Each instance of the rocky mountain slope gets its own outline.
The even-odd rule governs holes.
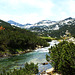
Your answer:
[[[20,24],[11,20],[8,21],[8,23],[10,23],[12,25],[18,26],[19,27],[28,29],[34,32],[37,32],[42,29],[43,30],[57,30],[63,26],[68,25],[74,25],[75,23],[75,19],[70,17],[63,20],[59,21],[43,20],[38,22],[34,24],[29,24],[29,23],[22,25],[24,24]]]
[[[16,26],[21,28],[25,28],[26,26],[33,25],[28,23],[26,24],[21,24],[16,22],[12,20],[10,20],[7,22],[14,26]]]
[[[54,30],[58,30],[62,27],[66,25],[70,25],[68,26],[73,25],[75,24],[75,19],[70,17],[63,20],[59,21],[53,21],[47,20],[43,20],[39,22],[34,24],[34,25],[29,28],[29,30],[33,31],[34,32],[39,32],[40,30],[45,31]]]
[[[29,23],[22,25],[21,24],[10,21],[7,21],[11,24],[12,26],[12,24],[17,26],[23,28],[27,29],[33,32],[37,32],[39,34],[37,35],[45,36],[58,37],[62,36],[63,35],[64,35],[66,30],[70,30],[68,31],[73,35],[75,35],[74,31],[75,33],[75,18],[68,17],[70,18],[67,18],[63,20],[58,21],[44,20],[38,22],[34,24],[29,24]]]

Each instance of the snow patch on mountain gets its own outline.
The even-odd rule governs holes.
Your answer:
[[[59,26],[57,24],[56,27],[52,30],[59,30]]]
[[[20,24],[11,20],[8,21],[8,23],[10,23],[12,25],[23,28],[28,29],[32,31],[39,31],[42,30],[43,31],[44,30],[48,31],[49,30],[59,30],[59,28],[65,25],[71,25],[75,24],[75,19],[70,17],[63,20],[59,21],[43,20],[38,22],[34,24],[32,24],[28,23],[23,25],[24,24]],[[38,29],[39,30],[37,30],[37,29]]]

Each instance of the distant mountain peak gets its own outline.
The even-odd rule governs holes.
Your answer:
[[[28,24],[24,24],[27,25],[33,25],[29,23],[26,23]]]
[[[10,23],[12,25],[23,28],[24,25],[16,22],[12,20],[9,20],[8,23]]]
[[[8,21],[12,21],[14,20],[10,20]]]
[[[26,28],[26,29],[34,29],[35,28],[45,29],[46,30],[46,29],[49,29],[49,30],[58,30],[61,27],[65,25],[71,25],[72,24],[72,25],[75,24],[75,19],[71,17],[69,17],[63,20],[60,20],[60,21],[42,20],[34,24],[30,24],[30,23],[28,23],[23,25],[23,24],[20,24],[12,20],[10,20],[7,22],[10,23],[11,25],[14,25],[22,28]],[[45,29],[45,28],[47,28]]]
[[[67,20],[74,19],[71,17],[69,17],[64,20]]]
[[[25,26],[31,25],[33,25],[29,23],[25,24],[21,24],[16,22],[12,20],[9,20],[8,23],[10,23],[10,24],[18,27],[25,28]]]

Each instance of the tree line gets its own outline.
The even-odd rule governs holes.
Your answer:
[[[0,56],[6,53],[7,55],[8,53],[11,54],[9,53],[13,54],[18,53],[16,52],[23,51],[28,49],[32,49],[32,50],[36,48],[38,44],[39,45],[45,47],[45,46],[49,46],[49,44],[44,40],[35,35],[35,33],[29,31],[29,30],[18,28],[20,27],[12,26],[8,23],[1,20],[0,21],[1,22],[3,23],[0,23]]]

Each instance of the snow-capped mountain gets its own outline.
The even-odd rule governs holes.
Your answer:
[[[7,22],[11,24],[11,25],[19,27],[24,28],[27,26],[33,25],[29,23],[25,24],[21,24],[11,20],[10,20]]]
[[[56,23],[56,21],[47,20],[43,20],[39,22],[34,24],[34,26],[41,26],[46,25],[44,26],[49,26]]]
[[[68,18],[67,18],[63,20],[57,22],[58,25],[61,26],[68,25],[75,24],[75,19],[70,17]]]
[[[75,18],[68,17],[70,18],[67,18],[63,20],[58,21],[44,20],[38,22],[34,24],[32,24],[28,23],[23,25],[24,24],[20,24],[11,20],[7,22],[10,23],[12,25],[13,25],[23,28],[27,29],[33,32],[37,32],[37,35],[41,36],[45,36],[57,38],[61,38],[59,37],[65,35],[65,31],[68,30],[71,34],[73,37],[75,34]],[[1,21],[0,23],[1,25]]]
[[[28,23],[23,25],[24,24],[20,24],[11,20],[8,21],[8,23],[11,23],[9,24],[14,25],[22,28],[29,29],[29,30],[37,32],[37,31],[42,30],[47,30],[45,31],[52,30],[60,30],[58,29],[65,25],[74,25],[75,23],[75,19],[70,17],[68,18],[67,18],[63,20],[58,21],[44,20],[38,22],[34,24],[32,24]]]
[[[36,23],[28,29],[32,30],[31,31],[39,32],[39,30],[47,30],[45,31],[52,30],[60,30],[58,29],[65,25],[75,25],[75,19],[70,17],[63,20],[59,21],[44,20],[40,21],[41,22]]]
[[[20,24],[14,21],[10,20],[7,22],[10,23],[12,25],[19,27],[28,29],[32,27],[36,27],[43,26],[47,26],[57,23],[55,21],[45,20],[40,21],[34,24],[26,23],[28,24]]]
[[[47,20],[43,20],[41,21],[40,21],[34,24],[29,25],[29,24],[24,26],[24,28],[30,29],[29,28],[39,27],[43,26],[42,27],[51,25],[57,23],[54,21]]]
[[[23,25],[11,20],[9,20],[8,23],[11,23],[9,24],[19,27],[23,28],[21,27],[25,26]]]
[[[30,29],[28,28],[33,27],[33,24],[28,23],[23,25],[25,26],[22,28]]]

